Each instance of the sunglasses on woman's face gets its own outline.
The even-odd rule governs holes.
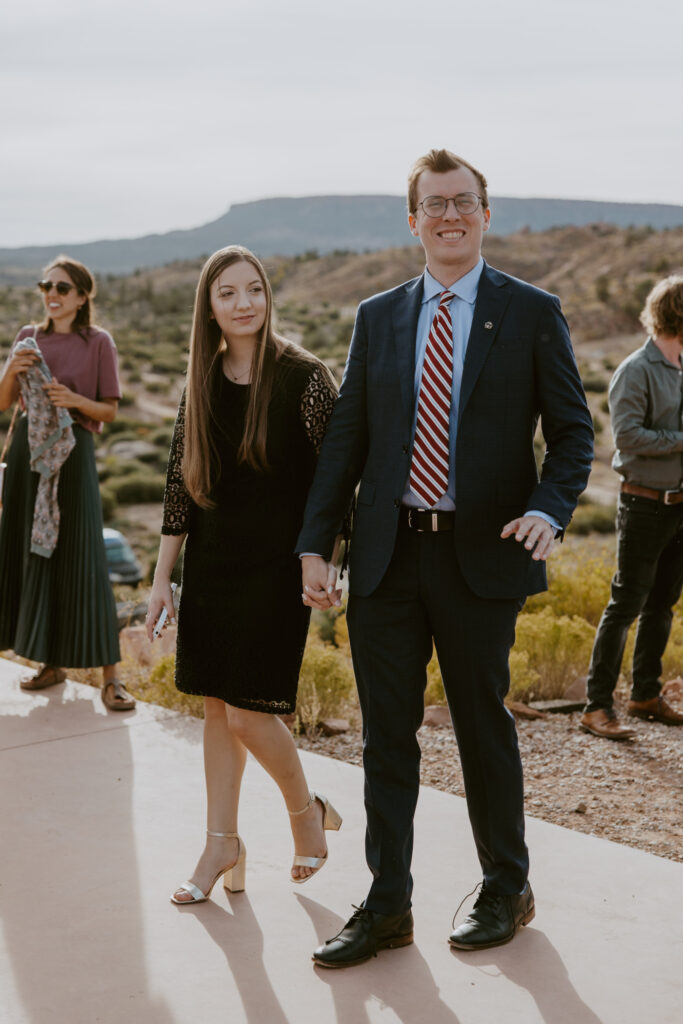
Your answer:
[[[66,296],[75,286],[73,284],[61,281],[56,283],[49,280],[42,280],[37,283],[38,288],[44,293],[49,293],[54,288],[59,296]]]

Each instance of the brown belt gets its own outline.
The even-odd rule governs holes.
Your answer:
[[[653,500],[666,505],[676,505],[683,502],[683,490],[658,490],[645,487],[635,484],[623,481],[620,492]]]
[[[454,529],[455,511],[414,508],[402,505],[400,512],[400,522],[418,532],[432,532],[451,531]]]

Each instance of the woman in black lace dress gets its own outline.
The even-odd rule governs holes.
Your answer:
[[[238,800],[247,750],[251,751],[279,785],[290,814],[295,848],[292,880],[303,883],[324,864],[327,852],[323,829],[340,827],[340,818],[325,798],[309,791],[291,734],[279,717],[294,711],[297,685],[311,610],[302,603],[300,567],[294,551],[317,455],[337,393],[330,375],[320,360],[275,334],[272,328],[272,293],[263,267],[252,253],[236,245],[216,252],[205,264],[197,287],[186,389],[180,404],[169,459],[160,550],[146,623],[149,635],[164,607],[174,622],[170,575],[186,538],[176,657],[176,685],[181,691],[205,696],[204,750],[208,808],[207,843],[191,878],[170,897],[178,904],[204,901],[220,875],[232,892],[244,888],[245,849],[237,831]]]

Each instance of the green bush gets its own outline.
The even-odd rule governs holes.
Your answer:
[[[133,459],[129,460],[121,459],[114,455],[106,455],[98,468],[98,475],[101,482],[107,481],[114,477],[123,477],[134,473],[147,474],[148,470],[141,460]]]
[[[170,447],[173,434],[173,427],[161,426],[151,431],[148,437],[148,440],[159,447],[164,449],[166,453]]]
[[[107,434],[119,434],[125,432],[129,432],[134,437],[138,437],[149,432],[149,424],[132,418],[120,416],[107,425]]]
[[[511,660],[511,695],[524,698],[549,699],[560,697],[577,677],[587,672],[596,629],[580,616],[557,616],[547,607],[533,614],[520,614],[517,620],[515,652],[516,658]]]
[[[198,718],[203,718],[203,697],[182,693],[176,689],[174,680],[175,662],[175,655],[171,654],[161,658],[149,671],[138,665],[133,666],[128,661],[123,661],[121,673],[127,688],[135,697],[145,701],[155,703],[171,709],[190,714]]]
[[[532,596],[526,601],[524,613],[532,613],[548,608],[556,616],[580,616],[592,625],[596,626],[609,599],[611,578],[614,572],[614,561],[612,556],[586,556],[582,550],[578,554],[566,548],[553,555],[548,565],[549,590]]]
[[[600,504],[588,502],[577,507],[569,527],[570,532],[584,537],[592,532],[604,534],[614,533],[616,512],[614,507]]]
[[[115,494],[107,487],[105,486],[100,488],[100,496],[102,508],[103,521],[107,523],[111,522],[115,516],[117,511],[117,502]]]
[[[136,472],[126,475],[108,478],[107,484],[119,504],[137,504],[159,502],[163,500],[165,484],[165,477],[160,474],[153,474],[146,471],[144,473]]]
[[[310,635],[306,647],[299,680],[296,714],[300,725],[306,730],[313,729],[321,719],[341,716],[348,710],[354,690],[354,677],[349,657],[343,649],[324,643],[318,636]]]

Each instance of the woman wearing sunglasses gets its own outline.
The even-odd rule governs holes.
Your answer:
[[[263,765],[280,789],[289,813],[295,849],[291,878],[301,884],[324,865],[327,856],[324,829],[338,829],[342,822],[325,797],[310,793],[292,736],[279,716],[292,713],[311,609],[302,604],[300,568],[294,549],[317,456],[337,392],[322,362],[273,331],[271,290],[263,266],[249,250],[233,245],[210,256],[202,271],[196,293],[186,389],[179,410],[170,453],[160,549],[147,620],[149,638],[162,611],[175,615],[169,577],[186,538],[176,655],[176,685],[181,691],[204,696],[204,755],[208,810],[206,845],[190,880],[176,889],[171,901],[181,904],[205,901],[219,877],[230,891],[244,890],[245,848],[237,832],[238,803],[247,750]]]
[[[29,417],[40,415],[41,395],[32,398],[25,414],[19,417],[8,453],[0,525],[0,649],[10,649],[31,660],[44,663],[38,673],[20,682],[24,690],[39,690],[60,682],[67,676],[63,668],[103,667],[102,699],[109,710],[129,710],[136,704],[116,676],[116,664],[120,658],[115,600],[109,583],[102,531],[102,515],[94,451],[94,435],[116,417],[120,392],[115,344],[109,334],[91,323],[95,284],[92,274],[80,262],[61,256],[48,266],[39,285],[46,313],[40,325],[21,328],[0,378],[0,411],[8,408],[20,396],[20,376],[39,365],[41,355],[52,377],[42,388],[47,401],[59,410],[69,410],[75,444],[60,469],[56,499],[57,541],[51,553],[36,553],[34,515],[40,474],[31,470]],[[17,347],[18,342],[34,337],[39,351]]]

